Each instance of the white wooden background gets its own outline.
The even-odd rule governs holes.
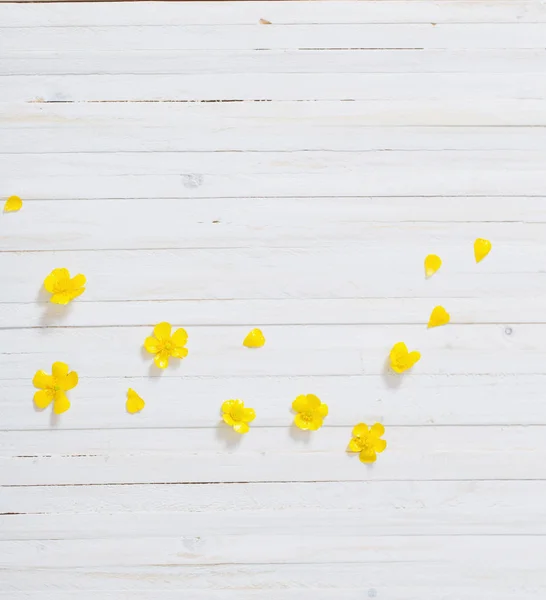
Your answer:
[[[6,600],[545,600],[546,580],[546,3],[531,0],[293,2],[0,4],[0,194],[24,197],[23,211],[0,217],[0,596]],[[69,412],[56,419],[32,409],[32,375],[56,360],[66,361],[81,374]],[[140,347],[154,324],[164,319],[188,328],[190,356],[160,376]],[[389,447],[370,468],[344,452],[353,424],[384,422]],[[40,282],[56,266],[88,276],[88,291],[66,309],[48,305]],[[291,428],[290,403],[297,394],[313,392],[331,406],[324,428],[307,438]],[[245,399],[259,415],[248,436],[237,440],[218,424],[220,402],[233,396]],[[389,375],[384,362],[393,343],[401,340],[422,352],[422,361],[402,379]],[[450,326],[426,331],[429,312],[440,303],[453,315]],[[263,328],[268,344],[253,352],[240,346],[245,333],[255,325]],[[134,387],[148,402],[141,415],[125,414],[126,388]],[[433,251],[445,260],[441,272],[425,282],[422,259]],[[476,266],[471,245],[477,236],[493,240],[493,252]]]

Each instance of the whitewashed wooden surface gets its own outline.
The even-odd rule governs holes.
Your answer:
[[[0,194],[23,196],[23,211],[0,217],[0,597],[6,600],[347,600],[545,600],[546,589],[546,3],[532,0],[384,1],[0,4]],[[69,412],[56,419],[32,409],[32,375],[62,359],[81,374]],[[140,347],[153,324],[165,319],[188,329],[190,356],[159,377]],[[51,269],[62,266],[88,275],[88,292],[66,309],[49,305],[39,286]],[[344,452],[353,424],[383,421],[389,448],[371,468]],[[292,398],[312,391],[331,406],[324,428],[308,438],[290,428]],[[237,441],[218,425],[221,401],[240,396],[259,414],[248,436]],[[392,344],[402,339],[422,352],[422,360],[402,381],[387,373],[384,362]],[[452,315],[452,325],[427,332],[425,324],[434,305],[443,304]],[[268,344],[255,353],[240,347],[245,333],[255,325],[263,328]],[[141,415],[125,414],[126,388],[134,387],[148,402]],[[423,280],[423,257],[432,251],[442,256],[445,265],[430,281]],[[494,251],[478,266],[472,258],[475,237],[491,238]]]

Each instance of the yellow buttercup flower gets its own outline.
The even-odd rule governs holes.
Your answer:
[[[256,328],[250,331],[245,338],[243,342],[243,346],[250,348],[255,348],[262,347],[265,343],[265,338],[261,330]]]
[[[492,246],[491,242],[487,239],[477,238],[474,243],[474,249],[475,259],[477,263],[487,256],[491,250]]]
[[[72,278],[68,270],[64,268],[59,268],[53,270],[46,278],[44,282],[45,289],[52,294],[50,302],[57,304],[66,305],[74,299],[84,293],[85,289],[86,279],[84,275],[80,274]]]
[[[436,306],[432,311],[429,320],[428,324],[428,328],[436,327],[447,324],[450,320],[450,316],[447,312],[444,307],[440,306]]]
[[[328,406],[322,402],[315,394],[299,395],[292,403],[292,409],[299,414],[295,415],[294,423],[300,430],[309,430],[314,431],[319,429],[323,424],[323,420],[328,414]]]
[[[349,444],[348,451],[353,452],[358,452],[360,455],[360,461],[364,463],[372,463],[376,461],[376,454],[384,451],[388,443],[380,437],[386,432],[382,424],[377,423],[370,427],[363,423],[359,423],[353,429],[352,438]]]
[[[53,401],[53,410],[55,414],[60,414],[66,411],[70,408],[70,403],[65,393],[75,387],[78,383],[78,374],[74,371],[69,373],[69,369],[68,365],[62,362],[57,362],[52,365],[52,374],[50,375],[42,370],[37,371],[33,379],[33,385],[40,390],[34,394],[34,402],[37,408],[42,409],[46,409]]]
[[[405,343],[399,342],[392,347],[390,354],[390,365],[393,370],[398,373],[402,373],[411,368],[414,364],[418,362],[421,356],[419,352],[415,351],[409,352]]]
[[[126,409],[128,413],[133,414],[141,411],[145,406],[145,401],[132,389],[130,387],[127,393]]]
[[[235,399],[225,401],[222,405],[222,415],[223,421],[234,429],[238,433],[243,434],[249,432],[249,425],[247,424],[254,420],[256,415],[254,410],[250,408],[246,408],[243,401]]]
[[[21,198],[17,196],[10,196],[6,201],[4,205],[4,212],[16,212],[20,210],[23,206],[23,202]]]
[[[154,361],[157,367],[161,369],[167,368],[170,357],[182,359],[188,355],[188,350],[185,346],[187,342],[188,336],[187,332],[182,328],[178,329],[171,335],[172,327],[168,322],[163,322],[156,325],[153,332],[155,336],[146,338],[144,345],[145,349],[151,354],[155,354]]]
[[[431,254],[426,256],[424,263],[425,267],[425,273],[427,278],[431,277],[435,273],[439,270],[442,264],[442,261],[440,257],[436,255]]]

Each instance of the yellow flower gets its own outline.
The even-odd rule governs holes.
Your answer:
[[[370,427],[363,423],[359,423],[354,428],[352,434],[353,438],[350,440],[348,451],[360,453],[360,461],[364,463],[372,463],[376,461],[376,454],[384,451],[387,445],[386,440],[380,439],[385,430],[382,424],[377,423]]]
[[[74,388],[78,383],[78,374],[73,371],[68,373],[68,365],[62,362],[57,362],[52,365],[52,375],[47,374],[46,372],[41,370],[37,371],[33,379],[33,385],[40,390],[34,394],[34,402],[37,408],[42,409],[46,409],[53,401],[53,410],[55,414],[60,414],[66,411],[70,408],[70,402],[66,396],[65,392]]]
[[[243,346],[250,348],[255,348],[262,347],[265,343],[265,337],[260,329],[253,329],[248,333],[243,342]]]
[[[312,394],[298,396],[292,403],[292,409],[298,413],[295,417],[294,422],[296,426],[302,430],[309,430],[313,431],[317,430],[322,426],[324,417],[328,416],[328,406],[320,401],[318,397]]]
[[[474,249],[475,259],[477,263],[487,256],[491,250],[492,246],[491,242],[487,239],[477,238],[474,243]]]
[[[155,336],[146,338],[144,345],[145,349],[151,354],[155,354],[154,361],[157,367],[161,369],[167,368],[170,357],[182,359],[188,355],[188,349],[184,347],[186,345],[188,337],[187,333],[183,328],[177,329],[171,336],[172,327],[170,323],[164,322],[156,325],[153,332]]]
[[[402,373],[411,368],[414,364],[418,362],[421,356],[419,352],[416,351],[408,352],[406,344],[402,342],[398,342],[392,347],[390,354],[390,365],[393,370],[398,373]]]
[[[237,433],[243,434],[249,432],[249,425],[247,424],[254,420],[256,415],[254,410],[250,408],[245,408],[243,401],[235,399],[225,401],[222,405],[222,416],[223,420],[227,425],[232,426]]]
[[[141,411],[145,405],[145,401],[132,389],[130,387],[127,393],[126,409],[128,413],[133,414]]]
[[[426,256],[424,263],[425,267],[425,273],[427,278],[431,277],[435,272],[441,268],[442,262],[440,257],[436,255],[431,254]]]
[[[68,270],[64,268],[59,268],[52,271],[46,278],[44,282],[45,289],[52,294],[50,302],[57,304],[66,305],[71,301],[82,294],[85,290],[86,279],[84,275],[80,274],[71,278]]]
[[[21,198],[17,196],[10,196],[6,201],[4,205],[4,212],[15,212],[20,210],[23,206],[23,202]]]

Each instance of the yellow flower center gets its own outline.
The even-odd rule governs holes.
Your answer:
[[[163,341],[160,345],[160,352],[166,352],[170,354],[172,354],[173,349],[174,345],[171,340]]]
[[[242,421],[243,417],[243,408],[239,407],[233,407],[230,411],[230,415],[233,420],[236,421]]]
[[[313,413],[311,412],[304,412],[299,414],[303,422],[309,423],[313,421]]]

